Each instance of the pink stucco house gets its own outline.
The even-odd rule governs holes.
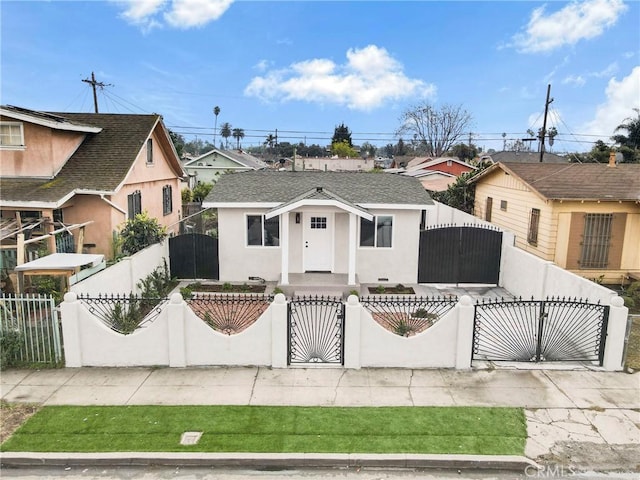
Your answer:
[[[169,232],[176,231],[181,214],[180,182],[184,174],[174,147],[160,115],[68,113],[40,112],[6,105],[0,107],[0,204],[3,248],[15,240],[16,234],[22,232],[29,236],[38,231],[45,233],[72,225],[85,225],[81,239],[77,229],[75,242],[82,241],[83,252],[111,255],[113,234],[129,218],[144,211],[168,228]]]

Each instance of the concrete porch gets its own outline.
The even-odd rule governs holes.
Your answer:
[[[288,273],[288,285],[283,285],[279,281],[278,286],[284,293],[287,297],[294,296],[337,296],[346,298],[353,289],[359,292],[360,286],[357,276],[355,285],[348,285],[348,275],[326,272],[310,272],[308,273]]]

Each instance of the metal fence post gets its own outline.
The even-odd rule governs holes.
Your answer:
[[[537,339],[536,345],[535,360],[536,362],[540,362],[541,358],[542,345],[544,326],[546,314],[545,309],[545,302],[541,300],[540,305],[540,310],[538,318]]]

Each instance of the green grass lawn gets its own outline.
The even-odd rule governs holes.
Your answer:
[[[356,453],[436,453],[522,455],[527,434],[524,412],[519,408],[440,407],[299,407],[234,406],[50,406],[41,409],[0,446],[3,451],[78,452],[281,452]],[[181,434],[187,431],[199,431],[204,433],[198,444],[190,446],[179,445]]]

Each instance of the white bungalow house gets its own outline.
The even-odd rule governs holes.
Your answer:
[[[190,178],[194,179],[193,184],[200,182],[209,182],[213,183],[217,182],[221,175],[225,173],[267,169],[269,167],[265,162],[241,150],[220,150],[215,148],[193,159],[187,161],[183,164],[183,168]]]
[[[290,286],[291,278],[323,272],[343,275],[348,286],[363,283],[415,283],[417,278],[420,232],[427,210],[436,206],[417,179],[409,177],[371,173],[297,171],[293,172],[256,171],[223,175],[203,203],[203,208],[217,208],[218,214],[220,280],[245,281],[252,276]]]

